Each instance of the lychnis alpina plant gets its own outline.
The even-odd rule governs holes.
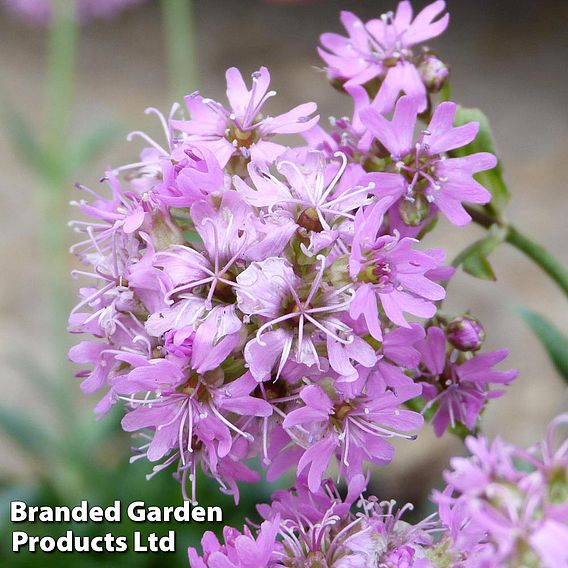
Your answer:
[[[318,492],[328,466],[335,463],[340,478],[349,482],[367,473],[369,464],[386,465],[393,459],[392,437],[414,440],[428,415],[438,435],[459,427],[473,431],[487,401],[500,395],[517,373],[493,369],[507,352],[480,353],[481,340],[456,342],[456,333],[473,321],[469,316],[450,323],[437,311],[453,269],[444,264],[444,251],[423,246],[422,241],[440,212],[459,227],[471,221],[463,203],[489,203],[492,194],[472,176],[495,166],[497,158],[486,152],[451,154],[474,141],[479,124],[454,125],[457,105],[447,101],[434,105],[430,83],[423,80],[409,46],[442,32],[448,17],[432,22],[444,7],[439,1],[412,20],[410,5],[403,1],[395,14],[365,24],[344,12],[351,39],[325,34],[322,41],[335,55],[325,55],[329,74],[354,97],[354,119],[333,120],[334,130],[330,135],[319,126],[315,102],[302,103],[282,115],[270,116],[270,72],[263,66],[247,80],[235,67],[227,70],[227,103],[194,93],[186,97],[187,117],[175,106],[169,119],[150,109],[164,124],[164,142],[156,142],[140,132],[130,134],[148,143],[137,162],[107,171],[103,179],[110,190],[110,198],[79,185],[91,200],[76,203],[89,220],[72,223],[84,238],[72,248],[90,271],[73,272],[87,280],[70,320],[70,331],[95,336],[72,347],[71,360],[89,367],[80,373],[84,392],[104,392],[95,411],[103,416],[115,403],[125,404],[124,430],[140,433],[135,458],[147,457],[156,472],[173,464],[184,485],[193,485],[191,499],[196,500],[195,475],[198,467],[219,481],[223,490],[238,496],[238,481],[255,482],[259,474],[245,463],[258,455],[270,481],[296,465],[297,476],[305,475],[309,491]],[[278,139],[280,134],[301,134],[307,142],[290,148]],[[407,93],[394,102],[383,93]],[[425,123],[415,136],[417,121]],[[360,68],[363,56],[371,63]]]
[[[445,264],[445,252],[424,242],[441,214],[457,227],[495,215],[489,238],[504,239],[499,213],[507,197],[495,189],[497,158],[477,141],[480,125],[447,97],[448,67],[421,43],[441,34],[449,23],[443,0],[436,1],[414,17],[409,2],[402,1],[395,12],[365,23],[346,11],[341,17],[349,35],[323,34],[320,52],[333,85],[353,98],[353,117],[332,118],[330,132],[320,126],[315,103],[306,101],[279,115],[270,115],[271,77],[265,66],[246,78],[234,67],[226,72],[226,101],[217,101],[196,92],[185,97],[185,112],[175,104],[168,118],[150,107],[163,125],[164,139],[159,142],[138,131],[131,133],[146,143],[138,161],[106,171],[107,196],[78,184],[88,198],[75,203],[88,219],[72,223],[83,238],[72,248],[86,268],[73,273],[86,281],[69,322],[71,332],[91,336],[71,348],[70,359],[86,368],[78,373],[85,393],[101,392],[96,412],[102,416],[119,403],[125,410],[122,427],[139,438],[133,459],[148,459],[155,473],[171,466],[180,480],[184,496],[196,503],[198,467],[238,501],[240,482],[257,482],[262,471],[270,482],[291,469],[298,480],[294,492],[277,494],[272,505],[259,510],[265,519],[258,532],[226,530],[224,546],[211,536],[204,538],[204,560],[191,550],[192,566],[457,566],[469,544],[448,536],[459,522],[479,527],[474,544],[485,545],[479,558],[507,557],[514,549],[478,521],[468,488],[455,484],[439,498],[442,524],[429,519],[411,528],[391,504],[363,498],[360,515],[349,511],[364,490],[373,465],[384,466],[394,458],[393,437],[414,441],[426,419],[438,435],[475,433],[487,402],[502,395],[518,373],[494,368],[506,358],[506,350],[485,352],[483,327],[471,314],[448,318],[439,307],[455,269]],[[469,272],[487,270],[486,248],[470,250]],[[325,479],[332,472],[350,488],[345,501]],[[297,134],[298,144],[289,147],[280,136]],[[537,544],[527,536],[533,554],[541,554]],[[540,502],[539,520],[549,512]],[[488,496],[486,507],[501,507]],[[481,442],[470,441],[475,456]],[[540,523],[536,534],[552,525]],[[256,457],[261,468],[250,467]]]

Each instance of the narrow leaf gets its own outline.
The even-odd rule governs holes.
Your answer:
[[[488,259],[480,253],[476,253],[469,256],[463,263],[463,270],[467,273],[475,277],[483,280],[496,281],[497,279],[494,271]]]
[[[506,234],[504,229],[495,224],[489,230],[486,236],[468,247],[457,256],[451,264],[456,268],[461,264],[465,272],[475,277],[485,280],[496,281],[496,276],[492,267],[488,259],[489,255],[494,251],[496,247],[504,241]]]
[[[528,323],[532,330],[538,337],[548,353],[550,359],[558,372],[565,381],[568,382],[568,339],[550,322],[540,315],[530,310],[521,307],[518,311],[523,319]]]

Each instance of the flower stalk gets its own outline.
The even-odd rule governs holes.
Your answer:
[[[568,270],[548,251],[541,245],[525,234],[513,225],[497,219],[475,207],[471,206],[466,206],[467,211],[471,216],[474,222],[487,229],[496,224],[505,230],[504,241],[510,244],[530,259],[542,270],[560,287],[564,294],[568,297]],[[459,264],[467,254],[468,249],[454,259],[454,265]]]
[[[193,5],[192,0],[162,0],[161,4],[164,32],[166,55],[168,66],[168,77],[170,93],[173,100],[181,100],[183,96],[195,90],[197,85],[197,62]]]
[[[44,236],[41,240],[42,250],[48,281],[48,287],[53,344],[57,376],[66,377],[65,353],[68,347],[68,341],[65,334],[66,318],[70,301],[70,291],[67,282],[60,276],[68,271],[68,255],[66,243],[67,225],[65,189],[69,180],[67,166],[69,132],[74,95],[74,78],[76,51],[77,29],[75,14],[75,2],[71,0],[54,0],[52,17],[48,33],[46,112],[46,136],[43,144],[45,160],[40,182],[39,199],[43,217]],[[71,405],[65,403],[69,396],[67,388],[62,383],[61,390],[62,402],[61,406],[67,416],[72,410]]]

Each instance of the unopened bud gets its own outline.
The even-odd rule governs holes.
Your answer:
[[[449,77],[449,69],[439,58],[432,54],[426,54],[418,66],[418,71],[421,78],[428,91],[432,93],[436,93],[440,91]]]
[[[446,331],[447,339],[453,346],[461,351],[476,351],[480,349],[485,339],[485,332],[479,321],[468,315],[464,315],[463,317],[455,319],[448,324]]]

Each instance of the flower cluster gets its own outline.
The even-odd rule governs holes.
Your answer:
[[[75,3],[75,16],[78,21],[82,23],[97,18],[110,18],[130,7],[141,3],[145,0],[73,0]],[[53,0],[2,0],[2,3],[10,10],[32,23],[37,24],[44,25],[48,24],[51,18],[53,9]]]
[[[257,533],[245,526],[244,533],[225,527],[225,544],[221,545],[212,533],[206,533],[202,539],[203,556],[193,548],[189,549],[190,568],[210,568],[224,566],[238,568],[288,567],[369,568],[481,568],[525,567],[562,568],[568,565],[568,551],[565,544],[568,540],[568,439],[555,449],[554,434],[559,425],[568,423],[568,415],[562,415],[551,422],[545,442],[528,451],[522,451],[498,439],[490,443],[484,438],[468,438],[467,444],[472,456],[452,459],[452,469],[446,472],[447,488],[434,496],[439,511],[413,525],[401,518],[413,506],[409,504],[397,510],[394,501],[380,501],[375,497],[362,497],[367,481],[361,476],[355,476],[349,484],[346,497],[342,499],[331,481],[326,481],[317,492],[311,492],[302,478],[290,491],[275,491],[271,505],[258,505],[259,514],[265,519]]]
[[[422,241],[440,212],[458,226],[471,220],[462,203],[487,203],[491,196],[472,176],[495,165],[495,157],[484,152],[456,157],[451,152],[468,145],[477,135],[477,123],[454,126],[456,104],[443,101],[424,116],[424,105],[411,86],[421,79],[407,48],[444,30],[448,17],[432,23],[444,4],[437,1],[412,20],[408,3],[402,1],[396,14],[363,25],[348,19],[355,38],[364,33],[369,56],[380,62],[366,75],[352,74],[344,86],[354,101],[354,118],[334,120],[331,134],[319,126],[315,103],[304,103],[277,117],[269,115],[270,75],[264,67],[253,73],[249,84],[235,67],[226,72],[228,105],[194,93],[186,97],[187,117],[176,105],[167,119],[152,108],[164,126],[164,145],[139,132],[130,134],[147,142],[139,161],[105,172],[110,198],[80,185],[93,199],[75,203],[90,220],[72,223],[83,239],[72,249],[89,269],[73,272],[88,281],[69,321],[71,332],[95,336],[71,348],[70,360],[87,367],[79,373],[85,393],[104,391],[96,411],[103,415],[117,402],[125,403],[124,431],[137,432],[142,441],[133,459],[147,457],[156,472],[174,464],[185,491],[189,481],[194,502],[197,467],[219,481],[222,489],[238,498],[238,482],[259,479],[247,461],[258,456],[270,481],[294,466],[313,494],[319,494],[328,466],[335,464],[340,477],[351,483],[365,475],[369,464],[384,465],[393,459],[392,437],[414,439],[426,416],[432,415],[437,434],[462,425],[472,431],[486,402],[503,392],[490,387],[511,382],[517,373],[493,370],[506,352],[479,353],[483,329],[470,316],[450,323],[437,312],[453,269],[445,266],[443,250],[424,247]],[[372,102],[362,79],[381,77],[391,93],[408,92],[393,104],[381,87]],[[286,146],[278,136],[299,134],[296,146]],[[337,47],[349,68],[349,49]],[[426,127],[415,137],[417,122],[425,121]],[[263,540],[273,533],[269,525],[264,525]],[[425,82],[420,93],[432,96]]]
[[[212,533],[206,532],[202,540],[203,557],[193,547],[188,550],[190,568],[207,568],[217,566],[233,566],[237,568],[287,567],[298,568],[325,566],[331,568],[359,568],[412,566],[425,568],[432,565],[426,562],[426,551],[434,544],[434,534],[441,529],[434,515],[415,525],[411,525],[402,520],[405,511],[413,509],[410,504],[397,510],[395,501],[378,501],[375,497],[363,498],[367,480],[359,474],[350,481],[346,497],[342,499],[333,482],[327,479],[317,493],[311,492],[303,481],[288,491],[275,491],[271,505],[258,505],[258,511],[265,520],[255,536],[246,526],[243,534],[228,527],[224,530],[225,544],[221,545]],[[352,511],[355,502],[358,510]]]
[[[444,472],[448,484],[445,490],[434,495],[434,500],[438,503],[440,519],[447,532],[440,547],[453,560],[451,566],[495,568],[506,566],[561,568],[568,565],[568,551],[565,544],[568,540],[568,441],[565,437],[557,448],[554,438],[558,427],[568,423],[568,414],[557,416],[550,424],[545,440],[530,450],[523,451],[497,438],[492,443],[485,439],[471,437],[465,440],[472,456],[451,458],[451,470]]]
[[[385,13],[379,18],[364,22],[353,13],[347,11],[341,12],[341,20],[348,34],[348,38],[335,33],[324,33],[321,38],[322,47],[318,51],[327,66],[328,78],[346,88],[355,85],[364,85],[377,94],[376,102],[385,110],[391,110],[401,91],[412,98],[422,113],[428,106],[428,92],[437,92],[442,88],[448,76],[448,69],[429,48],[423,48],[418,54],[412,51],[418,44],[441,35],[448,26],[449,16],[445,11],[445,0],[438,0],[427,6],[413,20],[413,10],[409,0],[402,0],[398,5],[396,12]]]

